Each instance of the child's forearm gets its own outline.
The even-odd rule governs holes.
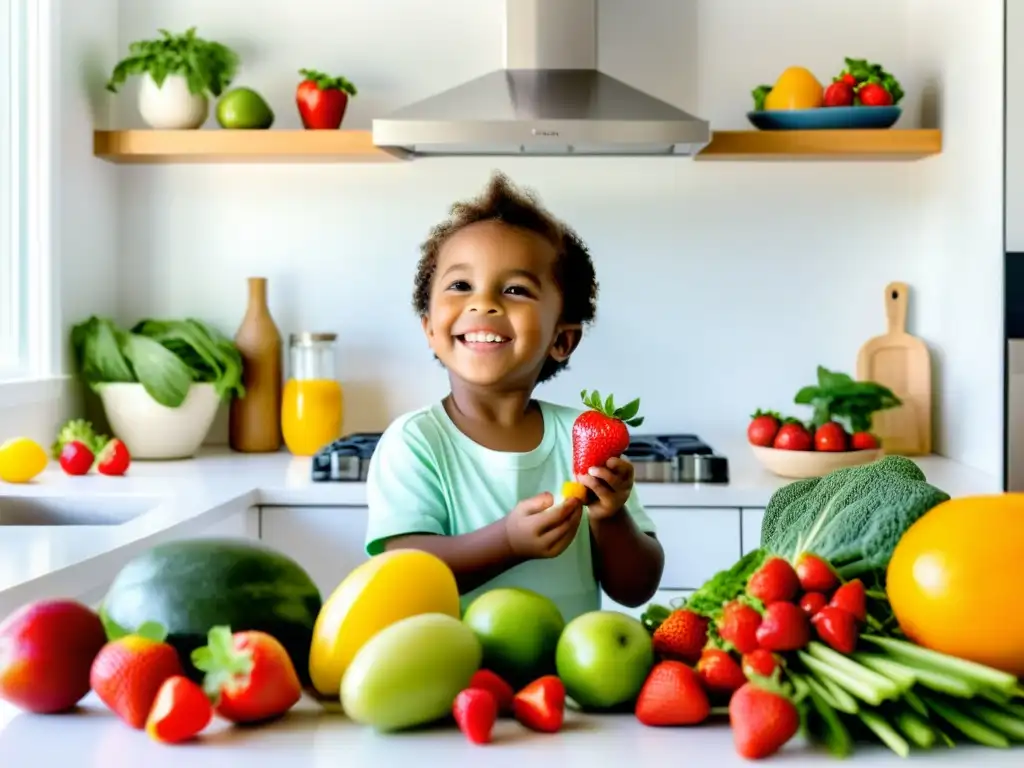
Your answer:
[[[661,545],[656,538],[641,531],[627,512],[623,510],[609,519],[591,520],[590,527],[595,547],[600,579],[603,590],[613,601],[629,607],[638,607],[651,599],[659,586],[664,566],[664,553]]]
[[[413,534],[389,539],[385,545],[385,549],[408,548],[419,549],[433,554],[445,562],[454,573],[460,594],[467,593],[523,561],[512,552],[506,533],[503,519],[471,533],[454,536],[423,534]]]

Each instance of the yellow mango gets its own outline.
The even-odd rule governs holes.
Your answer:
[[[338,699],[343,675],[362,646],[380,630],[400,620],[421,614],[438,613],[460,619],[460,604],[458,588],[453,574],[448,566],[437,557],[421,550],[397,549],[374,556],[353,570],[338,586],[323,605],[315,623],[310,651],[309,671],[313,686],[320,695]]]
[[[822,106],[824,93],[823,84],[805,67],[794,66],[786,69],[779,77],[766,97],[764,103],[764,110],[788,110],[817,108]]]

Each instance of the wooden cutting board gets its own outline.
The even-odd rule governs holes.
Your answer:
[[[892,282],[885,288],[885,305],[888,327],[886,334],[869,339],[860,349],[857,357],[856,378],[862,381],[873,381],[889,388],[902,402],[902,406],[874,413],[872,431],[882,440],[882,446],[887,453],[906,455],[922,455],[932,453],[932,394],[930,353],[924,342],[906,331],[909,288],[906,283]]]

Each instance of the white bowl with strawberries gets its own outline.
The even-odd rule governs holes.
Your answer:
[[[773,411],[758,410],[752,416],[747,428],[747,439],[756,458],[768,470],[779,476],[796,479],[821,476],[838,469],[867,464],[880,459],[884,453],[879,440],[870,430],[872,413],[902,404],[890,390],[873,382],[854,380],[846,374],[830,371],[819,365],[817,383],[800,389],[794,399],[795,404],[812,406],[813,418],[805,421]]]

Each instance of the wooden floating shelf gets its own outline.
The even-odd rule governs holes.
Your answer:
[[[116,163],[170,164],[175,163],[369,163],[394,162],[404,159],[404,153],[393,154],[374,146],[370,131],[350,130],[232,130],[209,129],[188,130],[145,130],[94,131],[94,155]]]
[[[808,160],[831,161],[851,160],[856,161],[880,160],[899,161],[915,160],[938,154],[942,151],[942,135],[939,129],[859,129],[855,130],[734,131],[716,131],[710,144],[696,156],[696,160],[762,160],[791,161]]]
[[[217,163],[369,163],[392,162],[408,159],[408,153],[387,151],[373,145],[371,131],[355,130],[320,131],[316,130],[150,130],[94,131],[94,155],[112,162],[136,164]],[[871,129],[867,130],[749,131],[714,131],[711,143],[696,156],[697,160],[741,161],[758,160],[792,161],[815,160],[829,161],[850,160],[858,161],[879,160],[900,161],[915,160],[940,153],[942,148],[941,131],[936,129]]]

